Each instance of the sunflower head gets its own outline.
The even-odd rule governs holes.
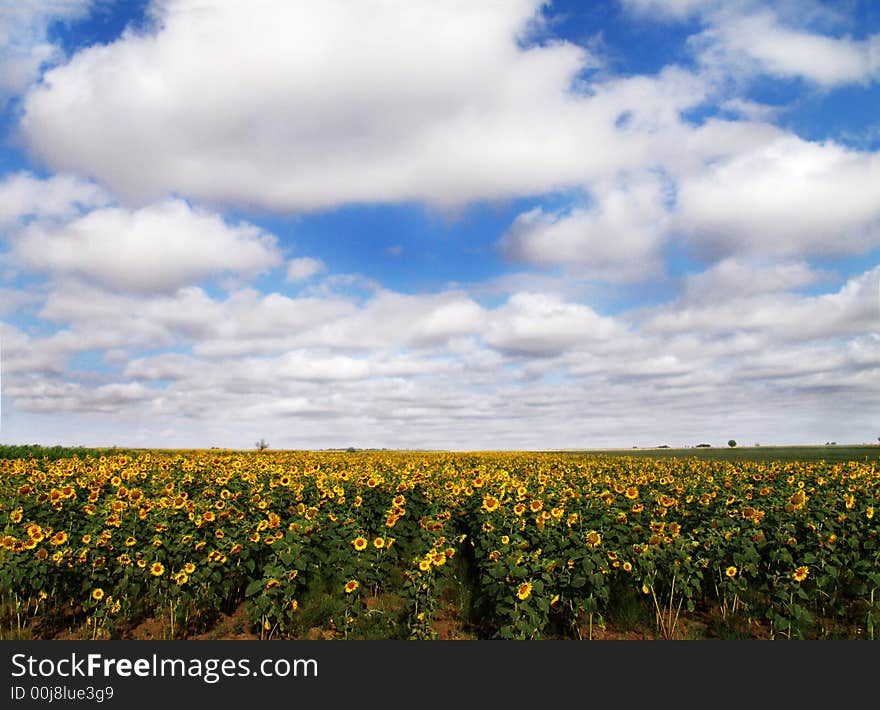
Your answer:
[[[809,573],[808,567],[804,566],[799,566],[793,571],[792,577],[795,581],[800,583],[806,579]]]
[[[531,582],[524,582],[520,584],[517,590],[516,595],[520,600],[524,600],[528,598],[531,594],[533,588]]]

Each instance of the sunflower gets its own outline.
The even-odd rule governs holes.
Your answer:
[[[158,577],[164,574],[165,569],[163,564],[159,562],[154,562],[150,567],[150,571],[151,575]]]
[[[188,562],[184,565],[183,570],[189,575],[190,575],[194,573],[196,568],[194,564],[190,562]]]
[[[524,600],[528,598],[531,594],[533,588],[531,582],[525,582],[520,584],[517,590],[516,595],[520,600]]]
[[[134,537],[130,536],[125,540],[125,545],[129,547],[133,546],[137,544],[137,541]]]
[[[350,594],[357,590],[359,586],[359,581],[352,579],[346,583],[344,587],[344,591],[346,594]]]
[[[424,559],[419,562],[418,566],[421,572],[428,572],[431,568],[431,561]]]
[[[725,570],[725,574],[728,578],[732,578],[736,576],[737,572],[737,568],[734,566],[730,566]]]
[[[587,533],[586,540],[589,547],[597,547],[601,542],[601,536],[596,530],[592,530]]]
[[[377,537],[373,540],[373,544],[376,549],[381,549],[386,546],[385,545],[386,543],[384,538],[380,537]]]
[[[97,588],[93,590],[91,595],[94,600],[99,601],[104,598],[104,592],[102,588]]]
[[[800,583],[805,580],[808,576],[809,570],[807,566],[799,566],[793,571],[792,577],[795,581]]]
[[[486,495],[483,500],[483,507],[486,512],[493,512],[498,509],[499,505],[498,499],[492,496]]]
[[[360,536],[355,539],[351,541],[354,548],[358,551],[364,550],[367,546],[367,541],[364,537]]]
[[[625,498],[632,500],[638,498],[639,494],[639,489],[635,486],[631,486],[625,489]]]

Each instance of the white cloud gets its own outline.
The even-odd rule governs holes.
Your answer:
[[[703,171],[687,175],[678,186],[675,225],[698,251],[716,258],[734,254],[750,254],[774,256],[843,255],[862,253],[880,244],[880,154],[852,151],[832,143],[811,143],[792,136],[783,136],[764,145],[710,164]]]
[[[880,266],[859,276],[851,278],[836,292],[813,296],[802,296],[786,291],[759,287],[753,292],[743,290],[722,300],[694,298],[708,280],[702,275],[692,277],[691,296],[679,302],[665,304],[654,309],[654,313],[642,321],[642,327],[649,333],[681,333],[691,331],[709,335],[736,332],[756,332],[771,336],[771,343],[854,337],[870,332],[880,332]],[[769,275],[771,282],[775,280],[781,285],[787,277],[789,287],[804,277],[795,273]],[[759,272],[758,276],[766,279],[768,274]]]
[[[80,214],[87,209],[104,206],[112,202],[110,195],[98,185],[69,175],[54,175],[43,180],[28,172],[19,172],[6,176],[0,183],[0,227],[8,227],[17,223],[21,220],[36,219],[69,219]]]
[[[643,278],[660,270],[658,251],[665,239],[668,216],[665,204],[668,198],[659,179],[652,177],[642,177],[617,185],[603,185],[594,190],[596,204],[588,208],[575,208],[563,213],[547,213],[539,206],[518,216],[499,244],[502,254],[510,259],[545,265],[574,264],[600,280]]]
[[[48,29],[51,22],[57,20],[69,21],[84,16],[95,0],[13,0],[0,6],[0,101],[20,93],[37,80],[43,67],[60,60],[63,56],[60,48],[49,41]]]
[[[394,348],[402,346],[418,348],[435,347],[456,338],[478,333],[485,322],[485,311],[475,302],[462,294],[452,292],[436,294],[406,295],[384,290],[377,293],[358,310],[344,318],[322,324],[310,336],[316,344],[350,350],[361,350]]]
[[[533,356],[549,356],[577,346],[601,342],[623,334],[624,328],[612,319],[601,316],[587,306],[563,301],[557,297],[536,293],[519,293],[511,296],[506,304],[493,311],[484,338],[487,345],[498,350],[516,355]]]
[[[24,266],[53,273],[79,275],[120,291],[169,292],[205,278],[230,273],[252,276],[282,263],[275,237],[250,224],[229,225],[218,215],[191,207],[181,200],[169,200],[134,211],[115,207],[100,208],[62,225],[31,224],[14,243],[14,255]]]
[[[168,295],[110,293],[105,290],[75,280],[54,285],[38,315],[45,321],[68,327],[49,338],[54,347],[63,347],[69,352],[112,347],[170,347],[175,343],[192,344],[201,356],[231,356],[252,353],[277,352],[301,345],[304,334],[355,312],[357,308],[350,302],[334,297],[318,298],[312,297],[290,298],[277,293],[264,294],[247,288],[234,291],[224,300],[216,300],[197,287],[186,287]]]
[[[11,396],[15,398],[16,406],[26,411],[51,413],[77,411],[111,414],[131,404],[140,404],[152,398],[149,390],[139,383],[113,383],[94,387],[72,382],[57,382],[31,379],[22,386],[16,384],[11,389]]]
[[[537,193],[608,176],[651,160],[658,150],[658,131],[680,131],[679,111],[703,99],[702,80],[680,69],[668,69],[653,77],[633,77],[585,86],[578,75],[594,62],[584,49],[561,40],[523,47],[520,34],[541,7],[538,0],[493,3],[379,2],[300,4],[202,2],[197,8],[181,0],[163,2],[161,27],[154,35],[127,34],[112,44],[81,51],[27,94],[21,128],[35,154],[52,166],[94,176],[128,199],[151,200],[172,192],[208,202],[231,201],[288,210],[320,209],[351,202],[425,200],[442,205]],[[626,129],[614,125],[623,113],[628,117]]]
[[[685,281],[681,299],[682,303],[693,304],[718,303],[732,299],[766,293],[790,291],[819,283],[830,278],[829,274],[818,272],[802,261],[788,262],[752,262],[740,259],[728,258],[719,262],[702,272],[688,275]]]
[[[42,373],[47,372],[60,373],[64,371],[64,358],[50,348],[46,348],[39,342],[18,328],[8,323],[0,322],[0,374],[4,379],[3,385],[6,389],[4,395],[8,394],[9,380],[10,374],[14,377],[26,373]]]
[[[538,0],[491,3],[384,2],[299,4],[164,0],[151,6],[160,19],[152,34],[127,32],[117,42],[80,51],[27,93],[21,127],[34,156],[63,172],[46,179],[19,172],[0,180],[0,213],[7,271],[0,293],[2,316],[25,315],[19,323],[1,323],[5,440],[48,430],[83,444],[84,422],[145,445],[249,446],[263,435],[275,446],[412,446],[528,448],[659,443],[692,444],[709,438],[843,440],[847,431],[871,427],[880,402],[880,274],[876,267],[843,283],[816,258],[861,255],[880,245],[879,154],[803,140],[769,124],[783,111],[730,94],[760,74],[806,79],[825,89],[876,79],[878,36],[855,38],[817,3],[701,0],[625,0],[624,6],[642,18],[700,22],[697,70],[668,67],[652,76],[613,77],[581,46],[522,36],[541,9]],[[359,274],[335,274],[319,258],[284,254],[275,237],[255,225],[225,221],[218,209],[230,203],[284,210],[317,210],[348,203],[424,200],[451,209],[473,200],[543,195],[572,196],[568,209],[537,208],[519,214],[498,246],[508,259],[549,268],[434,293],[401,294]],[[669,243],[691,249],[707,265],[702,273],[636,285],[661,273]],[[36,61],[56,51],[41,45],[46,22],[40,19],[9,85],[21,90],[39,75]],[[662,303],[604,316],[605,303],[630,302],[652,288],[671,295]],[[683,121],[681,113],[709,99],[734,120]],[[276,267],[286,293],[268,293],[242,283]],[[7,275],[22,266],[50,276],[34,288]],[[210,278],[225,290],[220,296],[201,284]],[[170,196],[192,198],[215,213]]]
[[[708,45],[708,54],[716,56],[710,61],[717,62],[721,59],[725,64],[742,66],[743,62],[752,63],[757,71],[784,78],[801,77],[828,88],[840,85],[873,81],[879,78],[876,59],[872,59],[880,34],[861,41],[850,36],[833,37],[783,25],[774,12],[762,11],[751,14],[738,16],[727,13],[719,16],[719,20],[699,38],[697,45]]]
[[[815,297],[793,292],[828,276],[798,261],[783,264],[729,260],[686,280],[682,298],[650,310],[607,317],[580,303],[545,294],[517,293],[497,307],[485,309],[458,292],[416,296],[380,291],[363,304],[330,296],[296,299],[244,289],[220,301],[193,287],[168,296],[112,294],[73,281],[56,285],[39,316],[63,326],[58,333],[40,338],[3,324],[4,398],[18,418],[4,422],[4,438],[22,434],[14,423],[30,413],[77,412],[84,416],[112,416],[111,430],[127,421],[129,432],[147,430],[168,445],[234,445],[248,448],[262,435],[278,446],[393,446],[534,448],[622,444],[621,437],[633,436],[632,444],[692,444],[719,436],[765,441],[794,436],[841,440],[871,423],[858,413],[877,404],[880,367],[880,272],[876,269],[849,280],[836,291]],[[69,356],[85,350],[108,354],[104,371],[70,371]],[[52,431],[63,433],[68,425],[58,421]],[[120,346],[134,355],[119,360]],[[845,414],[836,403],[850,402]],[[229,439],[248,431],[246,440]]]
[[[628,11],[640,15],[666,19],[683,20],[688,18],[716,8],[719,0],[621,0],[622,6]]]
[[[291,282],[302,281],[322,272],[326,271],[326,265],[322,260],[310,257],[301,257],[292,259],[288,263],[286,281]]]
[[[845,8],[813,0],[671,0],[621,0],[624,8],[635,18],[671,21],[699,20],[705,29],[687,40],[706,69],[736,78],[750,78],[757,74],[765,74],[780,78],[802,78],[827,89],[854,83],[868,83],[880,79],[880,61],[877,56],[880,33],[860,39],[843,30],[859,31],[854,20],[858,13],[848,13]]]

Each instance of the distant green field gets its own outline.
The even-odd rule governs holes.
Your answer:
[[[767,446],[751,447],[747,446],[696,448],[645,448],[581,450],[568,452],[576,455],[589,454],[612,456],[626,456],[644,458],[695,458],[701,460],[721,460],[734,462],[745,461],[825,461],[834,463],[851,461],[866,462],[880,462],[880,445],[818,445],[814,446]]]
[[[600,449],[566,450],[558,453],[581,455],[623,456],[641,458],[694,458],[700,460],[719,460],[735,462],[748,461],[824,461],[833,463],[853,461],[862,462],[880,462],[880,445],[814,445],[810,446],[752,446],[693,448],[664,448]],[[98,448],[27,445],[20,446],[0,445],[0,459],[9,459],[35,457],[53,460],[61,458],[128,454],[134,455],[143,450],[119,448]]]

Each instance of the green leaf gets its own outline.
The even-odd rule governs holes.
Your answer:
[[[264,585],[263,580],[254,580],[246,587],[245,594],[246,597],[250,597],[263,589]]]

